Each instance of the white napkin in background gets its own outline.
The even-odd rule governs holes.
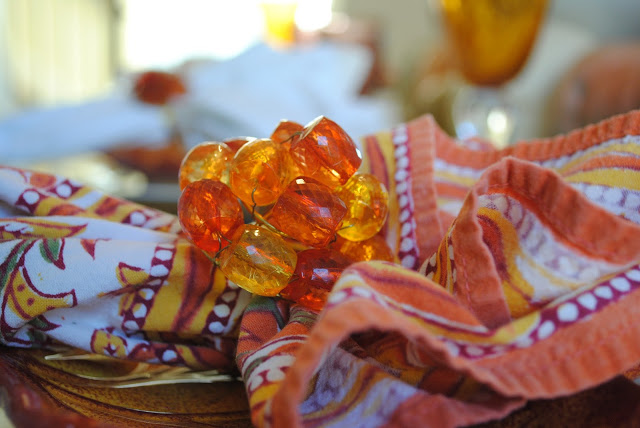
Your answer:
[[[274,50],[264,45],[258,45],[226,63],[204,63],[188,68],[185,74],[188,93],[174,104],[178,124],[187,145],[192,146],[204,140],[218,140],[238,136],[268,137],[281,119],[289,119],[304,124],[321,115],[325,115],[339,124],[355,139],[366,134],[390,127],[399,120],[395,105],[384,99],[360,96],[359,92],[367,77],[373,60],[369,51],[359,46],[326,42],[309,46],[300,46],[287,50]]]
[[[81,104],[32,110],[13,115],[0,122],[0,163],[13,164],[24,166],[34,161],[69,156],[81,153],[104,150],[115,145],[126,143],[151,146],[165,144],[169,136],[169,130],[166,117],[161,108],[144,104],[131,97],[115,95]]]
[[[355,139],[366,134],[388,128],[399,121],[398,108],[386,99],[362,97],[359,92],[368,74],[372,60],[369,51],[359,46],[324,42],[318,44],[296,47],[286,50],[274,50],[264,45],[257,45],[235,58],[224,62],[199,62],[184,68],[183,77],[189,93],[171,102],[170,107],[186,145],[190,147],[202,141],[240,136],[268,137],[281,119],[294,120],[304,124],[319,115],[325,115],[338,123]],[[153,147],[164,144],[168,139],[170,131],[163,108],[143,104],[128,95],[128,89],[120,87],[104,98],[76,105],[28,111],[0,121],[0,162],[24,166],[33,161],[103,150],[126,143]]]

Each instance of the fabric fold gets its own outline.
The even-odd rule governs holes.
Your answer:
[[[280,381],[268,383],[272,395],[265,396],[254,390],[249,395],[261,395],[263,413],[253,421],[260,426],[338,426],[343,423],[367,426],[460,426],[498,418],[532,399],[563,396],[597,385],[636,366],[640,360],[639,350],[635,343],[640,254],[637,247],[640,229],[634,220],[640,126],[637,111],[562,137],[523,143],[502,151],[473,150],[443,134],[428,116],[364,140],[371,170],[387,183],[397,208],[386,230],[387,241],[395,247],[402,266],[381,263],[356,264],[347,270],[336,285],[328,303],[302,343],[289,354],[293,362]],[[403,198],[404,185],[396,180],[397,170],[406,182],[421,182],[431,189],[437,202],[420,205],[430,212],[420,218],[447,218],[442,212],[458,211],[449,224],[416,221],[415,210],[422,198]],[[356,352],[346,344],[364,332],[379,337],[397,334],[404,340],[387,342],[372,354]],[[398,159],[398,140],[432,154],[433,167],[415,168]],[[322,402],[324,391],[331,390],[332,376],[343,380],[341,396],[358,397],[321,411],[307,403]],[[338,358],[348,368],[348,376],[327,374]],[[421,275],[411,271],[416,265],[402,261],[412,251],[422,263]],[[419,233],[438,236],[438,244],[419,245]],[[398,380],[403,383],[403,399],[395,401]],[[432,176],[408,177],[411,171],[431,171]],[[350,358],[344,361],[343,350],[351,349]],[[619,180],[621,170],[632,180]]]
[[[176,217],[112,197],[61,177],[5,167],[0,168],[0,340],[12,346],[44,346],[61,343],[116,357],[231,371],[234,361],[243,378],[255,426],[465,426],[503,417],[531,400],[571,395],[623,374],[636,380],[640,361],[640,228],[640,112],[634,111],[562,136],[526,142],[498,151],[448,137],[429,115],[362,139],[364,169],[380,178],[390,193],[389,219],[381,234],[395,251],[397,263],[373,261],[350,265],[336,284],[320,314],[277,298],[253,297],[226,280],[208,259],[182,237]]]

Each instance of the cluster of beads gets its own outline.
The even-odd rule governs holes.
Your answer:
[[[358,172],[362,159],[354,141],[339,125],[322,115],[304,126],[292,121],[281,120],[269,138],[235,138],[220,142],[203,142],[187,153],[180,166],[179,181],[182,192],[178,205],[178,216],[185,235],[214,261],[229,280],[252,293],[264,296],[281,296],[315,310],[321,310],[333,285],[344,269],[353,262],[377,259],[392,261],[393,254],[379,233],[386,220],[388,208],[388,195],[384,185],[372,175]]]

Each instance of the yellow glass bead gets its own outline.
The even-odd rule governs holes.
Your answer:
[[[276,296],[286,286],[294,271],[297,261],[296,253],[284,240],[281,236],[261,226],[251,224],[247,224],[237,230],[230,245],[221,252],[218,259],[220,269],[228,279],[249,292],[263,296]]]
[[[185,156],[182,161],[179,172],[179,184],[181,191],[190,183],[203,179],[210,179],[220,181],[226,184],[228,183],[228,164],[233,157],[233,152],[225,143],[217,142],[203,142],[192,148]]]
[[[274,203],[287,186],[290,180],[292,161],[288,152],[281,144],[276,144],[270,139],[255,139],[244,144],[233,157],[230,167],[230,186],[233,193],[245,203],[248,207],[269,205]]]
[[[372,237],[380,231],[387,217],[388,211],[388,193],[385,187],[375,176],[365,173],[356,173],[346,184],[337,190],[337,196],[347,205],[347,212],[338,231],[339,235],[351,241],[362,241]]]
[[[364,241],[357,242],[348,240],[339,236],[335,242],[331,243],[330,248],[337,250],[353,262],[378,260],[394,262],[394,256],[392,251],[382,236],[378,234]]]

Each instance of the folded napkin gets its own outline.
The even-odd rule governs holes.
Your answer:
[[[630,379],[640,379],[640,311],[640,157],[640,112],[632,112],[560,137],[521,143],[503,150],[475,149],[448,137],[428,115],[362,139],[365,169],[377,175],[390,191],[390,216],[383,233],[396,253],[397,263],[367,262],[351,265],[337,282],[322,313],[315,313],[277,298],[254,297],[230,283],[180,233],[175,217],[109,196],[60,177],[6,167],[0,169],[0,239],[0,342],[13,346],[45,346],[60,343],[123,358],[232,371],[238,369],[244,380],[255,426],[461,426],[501,418],[533,399],[570,395],[626,373]]]
[[[350,135],[358,136],[388,128],[397,123],[398,107],[387,98],[360,95],[372,63],[372,55],[366,48],[353,44],[324,41],[310,45],[297,45],[285,50],[276,50],[260,43],[238,56],[222,63],[208,62],[195,63],[186,67],[182,74],[188,89],[187,94],[173,103],[177,125],[188,147],[209,139],[223,139],[240,135],[257,136],[270,135],[277,123],[283,118],[306,124],[310,118],[324,115],[338,122]]]

